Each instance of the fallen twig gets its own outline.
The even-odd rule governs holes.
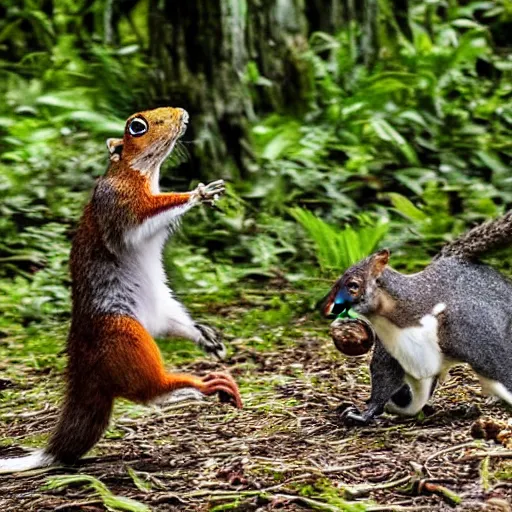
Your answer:
[[[427,493],[435,494],[439,496],[447,503],[451,505],[457,505],[462,502],[462,498],[457,494],[446,487],[425,480],[421,480],[418,482],[418,486],[417,490],[418,494]]]
[[[443,449],[430,455],[425,461],[423,465],[425,470],[429,476],[433,476],[428,466],[430,461],[442,455],[465,448],[471,447],[476,448],[480,447],[473,441],[472,442],[468,442],[453,446]]]
[[[463,457],[458,461],[464,462],[477,459],[489,457],[491,458],[495,457],[508,458],[512,457],[512,450],[495,450],[497,451],[480,452],[474,453]]]
[[[96,505],[103,505],[103,504],[102,500],[84,500],[82,501],[68,502],[62,505],[56,506],[53,510],[57,512],[61,510],[67,510],[71,508],[79,508]]]
[[[413,477],[409,475],[399,479],[384,483],[374,484],[364,484],[348,487],[344,489],[344,490],[348,498],[355,498],[366,495],[373,491],[380,490],[388,489],[404,485],[410,481]]]

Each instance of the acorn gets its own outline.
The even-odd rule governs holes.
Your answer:
[[[371,348],[375,341],[376,335],[374,330],[370,323],[364,319],[359,317],[338,317],[332,323],[330,327],[330,334],[337,349],[345,355],[353,357],[365,355]]]

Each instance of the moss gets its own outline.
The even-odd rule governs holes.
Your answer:
[[[110,427],[105,434],[105,438],[110,439],[123,439],[125,436],[125,432],[122,430],[114,427]]]
[[[364,503],[350,503],[346,501],[346,494],[341,483],[337,483],[335,484],[328,479],[322,478],[310,483],[297,487],[297,490],[301,496],[312,498],[328,505],[331,505],[337,508],[341,511],[352,512],[363,512],[367,510],[368,505]]]
[[[512,462],[506,461],[502,461],[504,462],[499,463],[497,467],[492,474],[493,478],[497,480],[512,481]]]

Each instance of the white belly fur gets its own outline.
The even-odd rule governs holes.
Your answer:
[[[387,350],[400,364],[406,373],[418,380],[437,376],[442,372],[444,364],[444,357],[440,349],[438,341],[438,324],[437,315],[445,309],[445,304],[437,304],[431,313],[421,318],[418,326],[403,328],[399,327],[384,317],[376,316],[372,318],[372,323],[377,334]]]
[[[165,333],[168,329],[168,318],[173,300],[167,281],[162,261],[162,248],[166,238],[166,232],[145,242],[142,249],[136,254],[132,263],[136,281],[140,287],[136,309],[136,315],[138,320],[153,337]]]

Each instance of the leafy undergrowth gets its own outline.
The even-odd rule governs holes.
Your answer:
[[[240,384],[245,405],[241,412],[209,399],[203,402],[180,402],[157,408],[118,402],[108,433],[79,466],[36,470],[26,475],[0,476],[0,509],[9,511],[100,510],[164,511],[169,510],[294,510],[309,509],[333,511],[434,510],[505,510],[512,496],[511,452],[500,446],[471,439],[470,426],[479,415],[507,418],[507,410],[501,405],[491,405],[481,395],[476,379],[464,368],[455,368],[436,394],[429,415],[407,420],[385,415],[369,428],[347,428],[340,423],[335,409],[343,402],[352,401],[361,407],[370,393],[366,359],[346,359],[336,352],[327,335],[327,323],[309,315],[302,316],[292,313],[301,299],[296,293],[282,288],[259,293],[245,290],[234,304],[188,303],[197,316],[210,316],[213,323],[223,326],[230,348],[230,358],[224,363],[213,362],[184,342],[162,341],[161,346],[169,366],[201,374],[227,368]],[[0,456],[20,455],[23,447],[41,446],[55,421],[60,391],[63,356],[31,354],[31,346],[43,347],[43,334],[12,335],[1,340],[0,350],[6,365],[5,377],[0,383]],[[51,352],[64,345],[65,326],[45,330]],[[25,343],[24,357],[18,356]]]

